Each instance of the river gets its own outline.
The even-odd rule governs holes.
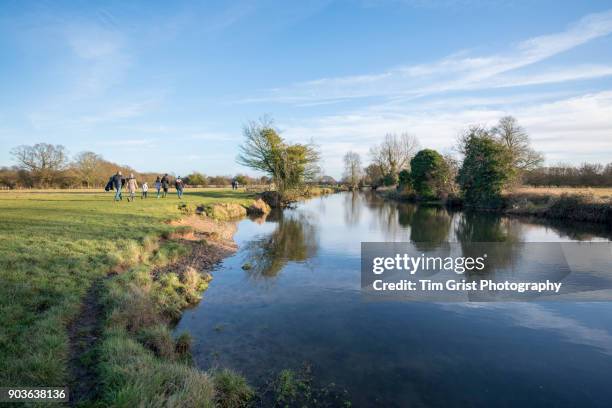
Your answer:
[[[612,406],[612,302],[521,302],[493,303],[459,302],[443,303],[400,301],[365,302],[360,289],[360,243],[364,241],[459,242],[540,242],[610,240],[610,229],[596,226],[504,217],[497,214],[450,212],[443,208],[420,206],[384,201],[370,193],[339,193],[309,200],[262,220],[241,220],[235,239],[239,246],[237,254],[224,260],[213,272],[214,278],[199,305],[185,312],[175,331],[191,333],[194,339],[193,354],[198,367],[229,367],[245,375],[252,384],[259,386],[285,368],[298,369],[308,364],[318,384],[334,383],[347,390],[354,406],[491,407]],[[245,262],[252,267],[243,271]]]

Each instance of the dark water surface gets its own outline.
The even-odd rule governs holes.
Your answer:
[[[612,407],[612,303],[539,302],[523,303],[437,303],[397,301],[367,302],[360,293],[360,242],[367,241],[460,242],[549,242],[579,240],[610,240],[610,230],[586,225],[507,218],[492,214],[449,213],[446,209],[385,202],[368,193],[343,193],[302,202],[298,207],[269,217],[265,222],[241,221],[235,238],[241,249],[218,267],[201,303],[196,308],[186,311],[176,330],[193,334],[195,362],[204,369],[216,366],[230,367],[246,375],[252,384],[261,385],[284,368],[298,369],[309,363],[319,384],[335,383],[348,390],[354,406],[469,407],[511,406],[532,407]],[[254,265],[249,271],[240,268],[246,261]]]

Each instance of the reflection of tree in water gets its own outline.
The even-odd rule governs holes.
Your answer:
[[[385,234],[385,239],[389,241],[406,240],[405,236],[406,232],[404,227],[410,224],[405,222],[410,216],[410,211],[413,211],[415,205],[394,202],[385,200],[376,194],[371,192],[360,193],[362,202],[367,208],[371,210],[372,218],[372,229],[378,229]]]
[[[344,201],[345,201],[343,206],[344,210],[344,215],[345,223],[350,226],[358,224],[360,219],[361,201],[361,194],[357,191],[353,191],[344,195]]]
[[[451,224],[451,218],[445,208],[433,206],[418,206],[412,215],[411,230],[411,234],[410,238],[417,249],[422,250],[438,247],[443,241],[447,243]]]
[[[520,224],[514,220],[504,217],[494,213],[480,212],[465,212],[460,218],[456,228],[456,233],[457,239],[461,242],[519,242],[521,234]]]
[[[363,201],[368,208],[373,209],[378,209],[387,205],[388,201],[385,200],[375,193],[371,192],[364,192],[363,194],[362,192]]]
[[[556,267],[538,267],[539,262],[545,265],[556,260],[560,261],[560,266],[564,263],[564,254],[559,247],[547,247],[538,252],[538,247],[527,247],[530,243],[523,243],[524,238],[529,236],[529,230],[532,226],[524,218],[518,219],[502,217],[498,215],[481,213],[473,214],[465,213],[457,229],[457,235],[461,243],[464,256],[481,256],[483,252],[487,253],[486,267],[484,271],[470,273],[466,278],[471,281],[482,279],[491,279],[499,281],[510,279],[516,279],[520,281],[529,281],[531,276],[522,268],[514,267],[525,255],[537,261],[530,264],[541,280],[545,277],[553,281],[562,281],[570,272],[570,268]],[[605,227],[583,223],[575,223],[564,220],[551,220],[534,218],[529,221],[536,225],[549,227],[562,237],[566,234],[570,239],[588,239],[594,236],[605,236],[610,237],[610,231],[605,231]],[[470,300],[487,300],[495,297],[496,293],[470,292]],[[468,244],[477,241],[484,242],[494,242],[495,245],[480,246]]]
[[[612,241],[612,231],[608,225],[561,219],[550,219],[533,217],[522,219],[523,224],[529,223],[535,225],[550,228],[562,237],[567,238],[571,240],[584,241],[592,240],[596,238],[604,238]]]
[[[267,222],[279,222],[283,217],[283,211],[282,209],[274,208],[271,212],[267,214],[266,221]]]
[[[414,204],[409,204],[401,203],[397,205],[398,215],[398,221],[400,225],[404,227],[411,226],[413,221],[413,217],[418,208]]]
[[[444,207],[418,205],[410,203],[397,203],[385,200],[372,193],[362,194],[363,201],[372,212],[376,214],[375,220],[391,241],[398,238],[406,241],[408,237],[400,235],[405,232],[406,227],[410,227],[410,240],[416,243],[429,243],[427,249],[433,249],[432,242],[436,248],[440,243],[448,241],[449,234],[452,222],[452,218]]]
[[[493,213],[477,212],[467,212],[462,214],[456,227],[456,235],[461,245],[463,257],[480,257],[487,253],[485,268],[481,271],[466,272],[467,281],[473,281],[487,278],[495,280],[495,272],[512,266],[520,255],[522,250],[521,239],[522,233],[520,223],[514,220]],[[489,243],[484,245],[481,243]]]
[[[248,254],[247,261],[251,264],[251,268],[245,271],[253,278],[260,278],[275,277],[289,261],[304,261],[314,256],[318,248],[318,238],[316,228],[302,215],[296,215],[292,217],[284,217],[281,212],[274,215],[278,220],[277,228],[269,235],[259,240],[250,242],[245,248]]]

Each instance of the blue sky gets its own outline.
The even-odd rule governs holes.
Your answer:
[[[502,115],[513,114],[530,133],[535,147],[544,152],[547,163],[595,161],[605,163],[612,161],[612,1],[475,0],[237,1],[164,2],[20,1],[0,0],[0,166],[13,164],[9,151],[13,146],[43,142],[65,145],[72,155],[87,149],[142,171],[166,171],[183,175],[195,169],[213,175],[249,171],[234,163],[244,122],[271,114],[287,140],[304,142],[312,139],[321,148],[325,173],[338,177],[342,172],[342,155],[349,150],[357,151],[366,165],[368,149],[389,132],[414,134],[423,146],[449,152],[459,132],[471,124],[493,125]]]

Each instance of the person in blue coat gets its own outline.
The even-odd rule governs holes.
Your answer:
[[[112,183],[114,188],[116,192],[115,197],[115,201],[119,201],[122,200],[122,196],[121,192],[124,181],[121,171],[118,171],[112,178]]]
[[[180,176],[176,178],[175,182],[175,186],[177,193],[178,198],[181,199],[182,199],[184,184],[184,183]]]

